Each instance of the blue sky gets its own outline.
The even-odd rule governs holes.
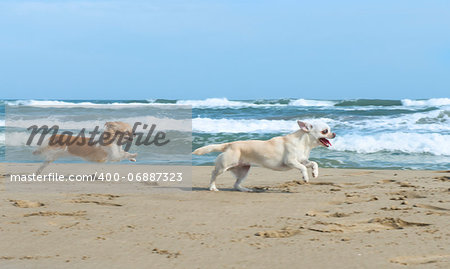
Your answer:
[[[209,97],[226,97],[230,99],[280,98],[338,99],[353,98],[381,98],[385,99],[450,97],[450,1],[256,1],[246,0],[206,1],[11,1],[0,1],[0,98],[79,99],[148,99],[159,98],[182,99],[201,99]]]

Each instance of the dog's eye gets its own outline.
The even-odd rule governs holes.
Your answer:
[[[328,129],[326,129],[321,132],[321,133],[325,135],[326,134],[328,133]]]

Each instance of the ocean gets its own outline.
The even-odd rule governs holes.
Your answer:
[[[450,98],[439,98],[423,100],[404,99],[400,100],[317,100],[293,99],[229,100],[225,98],[212,98],[203,100],[168,100],[164,99],[146,100],[0,100],[0,154],[3,161],[16,161],[20,160],[36,162],[41,160],[30,158],[30,147],[19,141],[12,141],[18,137],[26,135],[26,128],[34,124],[44,124],[47,118],[52,118],[52,122],[66,124],[67,129],[76,130],[87,124],[101,124],[110,118],[101,116],[107,114],[117,120],[132,122],[144,113],[152,112],[155,118],[163,116],[166,129],[170,129],[170,125],[179,125],[176,119],[170,117],[159,111],[180,106],[192,108],[188,116],[192,118],[192,136],[185,135],[186,140],[179,134],[180,143],[190,150],[209,144],[251,139],[268,139],[293,132],[299,129],[295,120],[312,121],[320,120],[326,122],[337,135],[329,148],[316,148],[311,153],[311,159],[317,161],[320,167],[347,168],[402,169],[421,169],[446,170],[450,169]],[[138,163],[164,163],[179,162],[169,158],[163,159],[151,153],[141,153]],[[5,123],[9,120],[6,107],[27,113],[13,115],[14,136],[5,136]],[[194,165],[212,165],[217,154],[189,157],[189,161]],[[80,160],[72,160],[66,159],[65,162],[80,162]],[[182,132],[190,132],[191,125]],[[151,116],[146,119],[152,121]],[[178,149],[174,147],[172,153]]]

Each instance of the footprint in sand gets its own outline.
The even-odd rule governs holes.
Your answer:
[[[411,222],[405,221],[399,218],[393,218],[387,217],[385,218],[378,218],[372,219],[367,223],[376,223],[389,227],[391,227],[395,229],[402,229],[406,227],[415,226],[428,226],[432,224]]]
[[[389,179],[386,179],[378,181],[375,183],[381,184],[392,183],[397,181],[395,180]]]
[[[39,207],[44,206],[44,203],[31,201],[25,200],[8,200],[15,206],[21,208],[35,208]]]
[[[450,176],[442,176],[438,177],[435,177],[435,179],[438,179],[445,182],[448,181],[450,181]]]
[[[115,206],[119,207],[123,205],[121,204],[106,202],[91,200],[72,200],[69,202],[76,203],[90,203],[99,205],[110,206]]]
[[[309,210],[311,211],[307,211],[305,215],[308,216],[312,217],[319,216],[326,216],[325,212],[326,213],[330,212],[327,210]]]
[[[349,214],[341,212],[336,212],[334,213],[329,215],[329,217],[334,217],[338,218],[347,217],[351,215],[352,214]]]
[[[417,207],[423,208],[435,210],[448,211],[450,211],[450,209],[445,208],[441,207],[434,206],[432,205],[420,204],[416,204],[412,206]]]
[[[284,228],[280,230],[270,230],[257,232],[257,233],[254,235],[259,236],[266,238],[284,238],[293,236],[300,233],[300,230],[298,229]]]
[[[86,197],[84,196],[91,197],[96,197],[107,198],[108,200],[112,200],[116,198],[117,198],[121,197],[119,195],[107,194],[89,193],[91,194],[81,194],[77,196],[82,197]]]
[[[405,181],[401,182],[398,182],[399,186],[402,187],[409,187],[413,188],[417,187],[413,185],[409,182]]]
[[[398,191],[400,192],[396,192],[386,193],[389,195],[398,195],[403,198],[408,198],[412,199],[421,198],[426,198],[426,196],[420,194],[412,191]]]
[[[392,263],[396,263],[404,265],[415,265],[432,263],[441,262],[446,261],[444,262],[449,262],[450,260],[450,254],[444,254],[442,255],[436,255],[416,256],[401,256],[393,258],[389,261]]]
[[[404,210],[410,210],[413,208],[409,207],[398,207],[393,205],[389,207],[382,207],[381,210],[388,211]]]
[[[153,253],[161,255],[165,255],[168,258],[176,258],[180,255],[182,254],[178,251],[179,252],[171,252],[167,250],[155,248],[152,250],[152,254]]]
[[[39,211],[41,212],[37,212],[28,214],[24,214],[24,217],[39,216],[84,216],[86,215],[86,211],[65,212],[51,211]]]
[[[427,226],[432,224],[422,223],[409,222],[398,218],[376,218],[368,221],[358,222],[350,221],[332,222],[316,221],[313,225],[308,227],[307,230],[324,233],[336,233],[359,232],[368,232],[384,230],[397,229],[404,229],[405,227],[418,226]]]

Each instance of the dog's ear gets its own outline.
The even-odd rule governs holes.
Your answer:
[[[308,123],[300,121],[299,119],[297,122],[301,130],[305,131],[303,132],[308,132],[312,129],[312,125]]]

